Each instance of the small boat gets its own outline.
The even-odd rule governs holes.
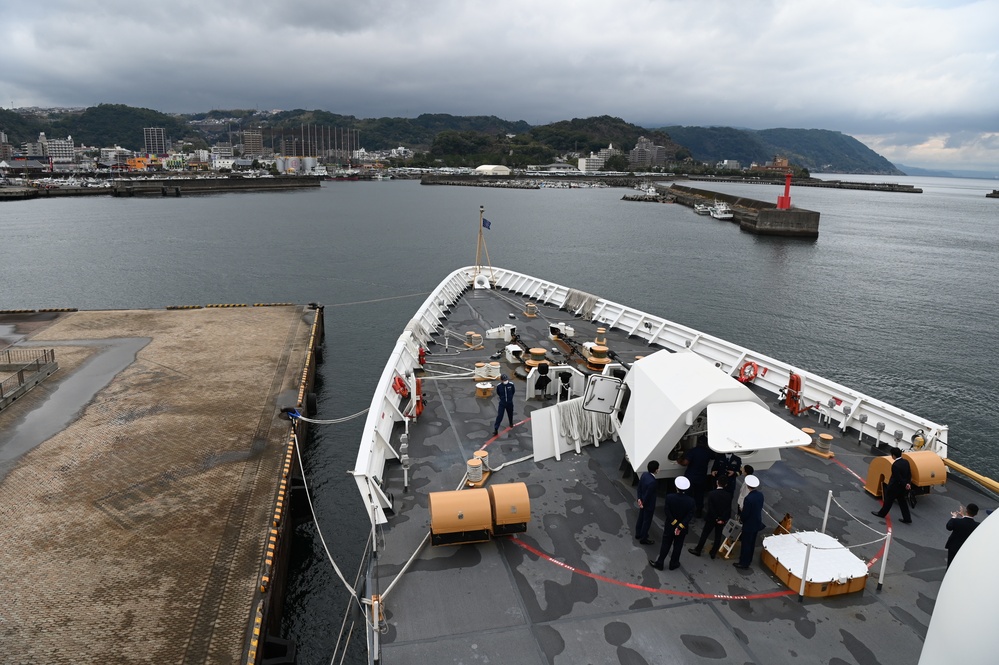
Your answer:
[[[726,202],[716,200],[709,210],[711,217],[721,220],[733,220],[734,214],[730,206]]]
[[[694,210],[696,214],[703,215],[709,215],[711,211],[711,206],[705,203],[698,203],[694,205]]]
[[[995,198],[999,199],[999,189],[996,189],[991,192],[986,194],[987,199],[988,198]]]

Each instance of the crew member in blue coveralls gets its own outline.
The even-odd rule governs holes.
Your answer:
[[[515,391],[515,386],[510,382],[508,374],[501,374],[501,383],[497,386],[496,391],[499,400],[498,405],[498,413],[494,425],[493,437],[498,435],[498,429],[501,424],[504,414],[507,415],[510,427],[513,428],[513,399]]]
[[[653,545],[655,541],[649,538],[649,532],[653,519],[656,504],[658,483],[656,477],[660,464],[655,460],[650,460],[647,465],[647,471],[643,473],[639,481],[637,493],[637,501],[639,512],[635,538],[643,545]]]

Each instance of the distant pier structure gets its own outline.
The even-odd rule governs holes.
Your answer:
[[[691,207],[700,203],[711,205],[715,201],[723,201],[729,204],[734,214],[732,221],[738,223],[742,230],[755,234],[806,238],[813,239],[819,236],[819,212],[792,207],[789,188],[790,178],[785,183],[784,195],[779,197],[777,203],[768,202],[675,184],[667,191],[675,197],[675,202]]]

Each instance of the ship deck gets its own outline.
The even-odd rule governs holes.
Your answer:
[[[291,423],[279,417],[282,405],[295,406],[306,372],[316,312],[297,306],[235,307],[167,310],[0,313],[0,347],[54,349],[61,369],[0,413],[0,564],[4,578],[4,602],[0,612],[0,648],[5,663],[159,663],[253,662],[263,604],[280,602],[260,591],[290,441]]]
[[[881,504],[862,488],[873,454],[870,435],[860,442],[856,431],[823,427],[815,417],[791,417],[769,392],[764,397],[773,410],[795,424],[833,434],[830,459],[797,449],[783,450],[782,461],[757,474],[761,479],[768,527],[760,537],[754,565],[747,571],[733,568],[733,560],[688,554],[704,526],[699,519],[686,540],[679,570],[659,572],[648,564],[658,554],[663,525],[662,497],[673,484],[660,478],[660,497],[651,536],[657,543],[643,547],[634,539],[635,487],[620,444],[609,440],[545,462],[522,461],[492,473],[488,483],[525,482],[532,500],[527,532],[475,544],[424,547],[408,570],[404,567],[427,534],[430,524],[428,492],[457,489],[474,451],[486,448],[491,468],[532,454],[531,414],[546,403],[525,392],[525,382],[516,379],[515,426],[492,435],[497,410],[495,397],[477,398],[473,379],[432,380],[433,370],[454,371],[492,360],[505,343],[484,338],[482,350],[472,350],[452,341],[446,351],[439,335],[431,345],[423,387],[427,410],[409,429],[409,489],[399,463],[387,466],[382,487],[394,497],[393,512],[381,528],[373,593],[384,593],[384,623],[380,637],[382,662],[651,663],[735,662],[769,664],[809,662],[910,665],[918,660],[945,567],[945,522],[958,506],[977,501],[984,512],[996,505],[996,497],[955,477],[918,500],[911,524],[901,524],[896,506],[886,522],[871,515]],[[826,530],[872,567],[864,591],[830,598],[799,598],[759,563],[763,537],[789,512],[796,530],[820,530],[828,489],[836,500]],[[451,310],[443,326],[459,336],[512,322],[528,347],[552,348],[547,323],[571,320],[578,341],[594,340],[597,325],[539,303],[540,317],[525,318],[521,298],[503,290],[468,290]],[[653,351],[641,340],[609,329],[608,347],[626,361]],[[882,590],[876,588],[886,528],[893,532]],[[503,362],[502,370],[514,377],[514,368]],[[393,443],[403,427],[397,423]]]

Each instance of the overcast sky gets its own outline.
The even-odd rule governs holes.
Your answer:
[[[359,117],[416,116],[422,113],[489,115],[536,124],[608,114],[645,127],[672,125],[725,125],[758,129],[782,127],[838,130],[857,138],[893,162],[922,167],[999,170],[999,2],[947,0],[710,0],[626,2],[622,0],[436,1],[159,0],[1,0],[0,13],[0,103],[1,107],[76,106],[118,103],[170,112],[195,112],[216,109],[320,109]]]

